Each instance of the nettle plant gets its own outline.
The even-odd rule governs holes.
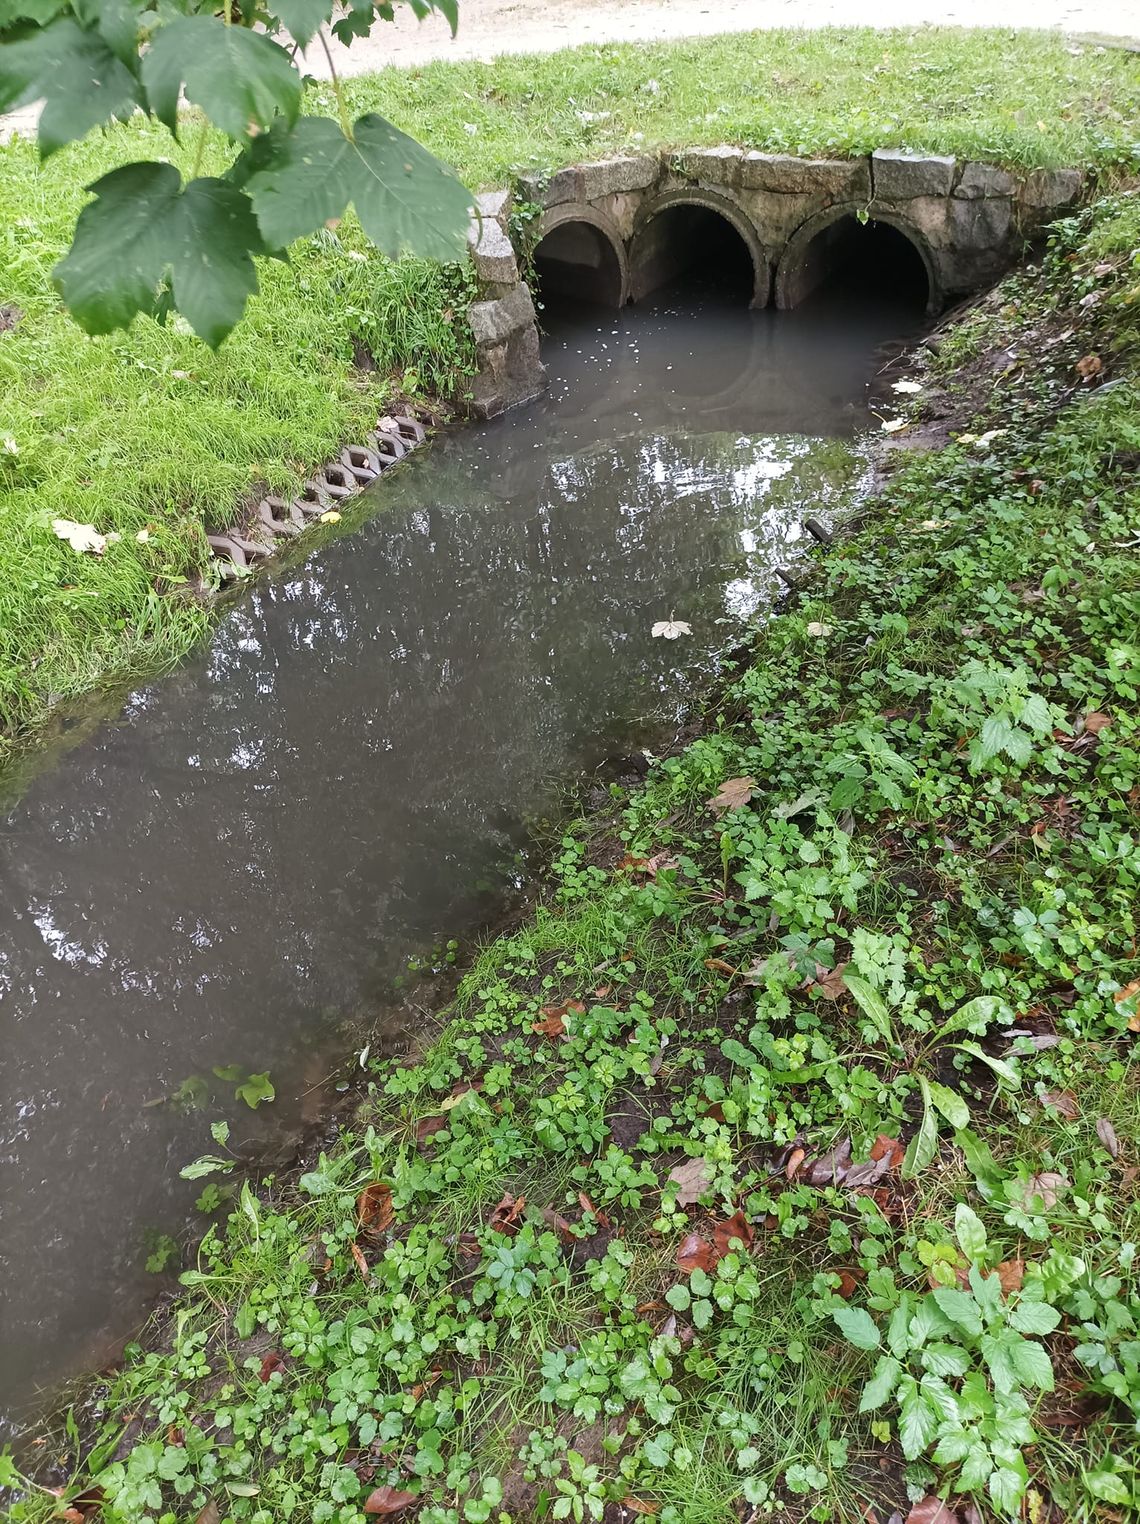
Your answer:
[[[371,112],[352,122],[334,72],[337,118],[300,114],[304,84],[296,54],[319,36],[327,51],[326,26],[345,46],[394,14],[394,0],[231,0],[220,13],[212,0],[0,0],[0,113],[43,99],[37,140],[43,159],[97,127],[141,112],[163,124],[177,141],[187,126],[179,111],[183,100],[200,109],[189,180],[166,158],[125,163],[87,187],[96,198],[79,215],[72,247],[54,271],[55,284],[76,320],[92,335],[127,327],[139,313],[163,320],[175,309],[214,348],[236,325],[258,285],[255,256],[281,256],[295,240],[337,223],[351,204],[372,243],[393,259],[406,252],[445,261],[463,256],[473,197],[430,153],[383,118]],[[222,176],[198,174],[213,127],[230,146],[233,159]],[[456,29],[459,0],[407,0],[420,18],[438,9]]]
[[[1029,1481],[1023,1448],[1036,1442],[1029,1394],[1054,1389],[1054,1373],[1050,1354],[1040,1339],[1056,1330],[1062,1315],[1047,1299],[1047,1281],[1039,1275],[1006,1295],[980,1220],[967,1204],[958,1203],[955,1220],[957,1247],[936,1245],[925,1255],[931,1280],[944,1282],[923,1295],[898,1286],[889,1267],[878,1267],[867,1277],[873,1309],[888,1316],[885,1331],[867,1309],[835,1305],[830,1314],[850,1343],[866,1351],[883,1350],[861,1397],[859,1412],[872,1413],[890,1404],[897,1418],[897,1439],[909,1463],[928,1458],[941,1469],[957,1467],[953,1485],[961,1493],[987,1492],[995,1507],[1008,1516],[1016,1513]],[[878,1438],[889,1438],[889,1424],[875,1424]]]

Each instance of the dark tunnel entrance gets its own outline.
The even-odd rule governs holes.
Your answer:
[[[558,224],[542,237],[534,252],[533,261],[540,299],[546,307],[585,303],[617,310],[624,303],[623,274],[618,253],[610,239],[599,227],[582,220],[568,220]]]
[[[630,247],[630,301],[638,302],[664,287],[682,283],[741,306],[764,305],[768,292],[758,290],[758,274],[749,245],[728,219],[717,211],[699,204],[681,203],[667,207],[652,216],[636,233]]]
[[[790,249],[778,280],[777,301],[782,308],[794,308],[815,295],[866,301],[888,300],[893,304],[920,314],[933,308],[935,295],[926,263],[916,244],[896,226],[873,218],[862,224],[855,215],[844,215],[820,229],[803,247]]]

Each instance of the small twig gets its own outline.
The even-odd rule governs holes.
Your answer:
[[[353,133],[336,68],[323,25],[318,33],[330,70],[331,81],[337,102],[338,114],[342,131],[349,141],[353,141]]]

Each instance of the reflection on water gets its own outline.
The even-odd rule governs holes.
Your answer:
[[[805,507],[819,514],[848,458],[834,440],[863,421],[875,344],[900,327],[897,312],[752,314],[664,308],[562,328],[548,340],[551,393],[527,412],[443,439],[377,485],[372,521],[258,585],[233,609],[202,658],[131,696],[120,715],[31,782],[0,825],[0,1018],[3,1028],[0,1167],[3,1401],[12,1410],[70,1369],[99,1361],[138,1321],[154,1283],[142,1269],[144,1228],[178,1231],[197,1189],[177,1179],[180,1166],[209,1145],[207,1121],[235,1111],[233,1088],[213,1068],[272,1071],[279,1098],[236,1132],[294,1125],[337,1022],[372,1015],[408,949],[471,927],[486,912],[527,813],[549,804],[559,779],[637,741],[650,724],[674,715],[736,620],[764,606]],[[674,613],[694,628],[689,642],[652,640],[651,624]],[[170,1105],[178,1089],[204,1111]]]

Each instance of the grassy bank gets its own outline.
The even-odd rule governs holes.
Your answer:
[[[129,335],[87,340],[60,307],[49,283],[92,179],[133,157],[164,154],[186,169],[201,148],[203,169],[221,168],[216,142],[190,132],[180,148],[160,129],[132,123],[60,153],[42,168],[26,142],[0,148],[0,386],[0,751],[62,698],[175,661],[205,631],[209,617],[185,589],[209,571],[203,529],[223,527],[266,487],[286,492],[374,418],[393,388],[449,393],[472,360],[459,318],[471,293],[463,275],[414,262],[396,267],[369,257],[352,222],[294,249],[291,265],[261,262],[262,295],[218,356],[181,331],[139,321]],[[730,141],[791,151],[840,153],[896,144],[1031,165],[1085,164],[1109,171],[1130,161],[1140,91],[1132,56],[1047,36],[921,30],[916,32],[767,33],[660,46],[590,47],[547,57],[432,66],[353,80],[347,87],[352,110],[379,109],[436,149],[473,186],[503,181],[515,167],[557,165],[621,148]],[[51,533],[55,516],[121,536],[101,558],[77,555]],[[376,370],[359,371],[355,362],[368,351]]]
[[[1020,276],[947,337],[909,405],[932,433],[977,412],[952,442],[899,464],[850,537],[821,555],[809,587],[762,631],[701,738],[652,768],[643,790],[566,835],[547,904],[479,957],[435,1041],[413,1060],[377,1067],[359,1128],[293,1184],[214,1200],[229,1178],[223,1135],[202,1167],[213,1227],[153,1348],[133,1353],[118,1376],[43,1451],[69,1480],[61,1498],[35,1494],[8,1518],[349,1523],[391,1513],[433,1524],[655,1516],[665,1524],[800,1518],[935,1523],[1132,1519],[1140,1502],[1140,1294],[1135,1257],[1140,1099],[1136,1065],[1140,636],[1140,202],[1131,198],[1063,226],[1043,271]]]

